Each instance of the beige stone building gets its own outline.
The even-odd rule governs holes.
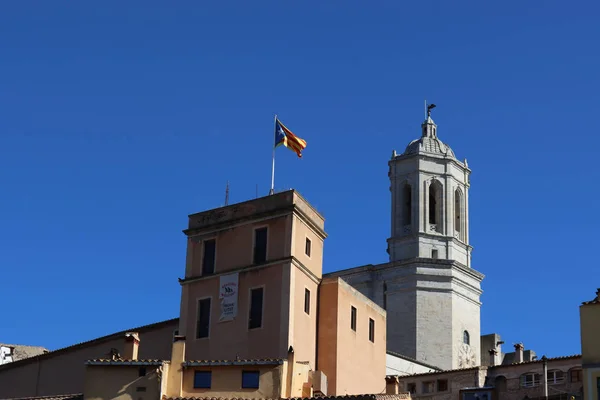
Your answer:
[[[411,375],[407,376],[390,376],[386,378],[388,386],[388,392],[392,393],[406,391],[411,393],[412,398],[416,399],[447,400],[453,399],[468,400],[515,400],[545,398],[546,388],[549,399],[560,400],[581,399],[583,392],[582,367],[580,354],[572,356],[517,362],[510,364],[490,366],[481,366],[469,368]]]

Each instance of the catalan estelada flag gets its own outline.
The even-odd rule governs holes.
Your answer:
[[[301,158],[302,156],[301,151],[305,149],[307,145],[306,141],[300,138],[295,135],[276,117],[275,124],[275,148],[282,145],[293,151]]]

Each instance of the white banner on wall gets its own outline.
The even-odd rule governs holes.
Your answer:
[[[221,322],[228,321],[232,321],[237,316],[238,300],[238,281],[239,273],[220,276],[220,282],[219,297],[221,304],[221,313],[219,321]]]

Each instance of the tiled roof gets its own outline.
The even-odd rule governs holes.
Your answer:
[[[519,363],[508,364],[492,366],[479,366],[467,368],[460,369],[446,370],[430,372],[407,375],[387,375],[386,378],[391,377],[396,377],[399,379],[405,379],[413,377],[433,375],[437,375],[449,373],[456,373],[460,372],[473,371],[482,368],[492,369],[501,368],[505,368],[509,367],[525,365],[530,364],[541,363],[543,362],[544,361],[541,359]],[[581,355],[570,355],[568,356],[564,356],[549,358],[546,360],[549,362],[581,358]]]
[[[246,359],[224,360],[190,360],[183,363],[184,366],[216,366],[239,365],[281,365],[286,360],[282,359],[268,358],[266,359]]]
[[[20,345],[8,344],[0,343],[0,347],[8,347],[12,349],[11,354],[12,362],[18,361],[39,355],[49,352],[49,350],[41,346]]]
[[[477,370],[482,367],[479,366],[475,366],[477,367],[472,367],[459,369],[447,370],[440,370],[429,372],[419,373],[407,375],[387,375],[385,379],[389,378],[396,377],[399,379],[404,379],[413,377],[433,375],[438,375],[448,373],[455,373],[460,372],[473,371]]]
[[[306,400],[310,399],[321,400],[397,400],[408,399],[410,398],[408,393],[402,393],[394,395],[368,394],[362,395],[352,395],[330,396],[326,396],[307,398],[290,398],[286,400]],[[162,400],[279,400],[281,399],[263,398],[254,398],[250,399],[246,398],[230,397],[169,397],[163,396]]]
[[[133,366],[154,365],[162,365],[165,361],[156,359],[148,360],[133,360],[115,359],[117,360],[109,359],[92,359],[85,362],[86,365],[129,365]]]
[[[178,320],[178,318],[162,321],[147,325],[125,330],[101,337],[90,340],[52,351],[9,363],[0,365],[0,370],[7,369],[19,366],[41,359],[47,358],[86,346],[92,344],[111,340],[122,337],[125,333],[134,331],[142,333],[147,330],[160,327],[164,325],[175,324]]]
[[[82,400],[83,398],[83,394],[67,394],[63,395],[56,395],[46,396],[30,397],[14,398],[0,399],[1,400]]]
[[[512,366],[516,366],[520,365],[537,363],[541,363],[544,361],[540,358],[538,358],[538,359],[530,361],[526,361],[519,363],[513,362],[515,363],[499,365],[489,368],[494,368]],[[564,360],[572,359],[581,358],[581,354],[576,354],[574,355],[562,356],[550,358],[546,358],[548,362]]]

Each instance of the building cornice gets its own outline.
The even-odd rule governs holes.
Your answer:
[[[317,276],[299,260],[293,256],[289,256],[280,258],[259,264],[252,264],[215,273],[208,275],[192,276],[185,278],[178,278],[179,283],[183,285],[227,275],[264,269],[277,265],[289,263],[303,271],[312,281],[318,284],[322,280]]]
[[[178,278],[179,283],[183,285],[191,283],[210,279],[230,274],[258,270],[281,264],[286,263],[291,263],[295,257],[292,256],[288,256],[269,261],[264,263],[258,264],[252,264],[215,273],[207,275],[192,276],[184,278]]]
[[[295,203],[287,206],[276,209],[244,216],[231,220],[217,222],[197,228],[189,228],[182,231],[186,236],[191,237],[203,235],[213,234],[220,231],[232,229],[241,226],[245,225],[251,222],[260,222],[271,219],[287,216],[291,214],[295,215],[299,218],[316,234],[323,240],[327,238],[325,231],[312,221],[312,219],[300,208]]]
[[[419,158],[430,161],[441,161],[449,163],[454,163],[455,165],[468,172],[471,173],[471,169],[462,162],[455,158],[441,155],[437,155],[428,153],[414,153],[409,155],[401,154],[396,156],[388,161],[388,165],[390,166],[397,162],[399,162],[413,158]]]

